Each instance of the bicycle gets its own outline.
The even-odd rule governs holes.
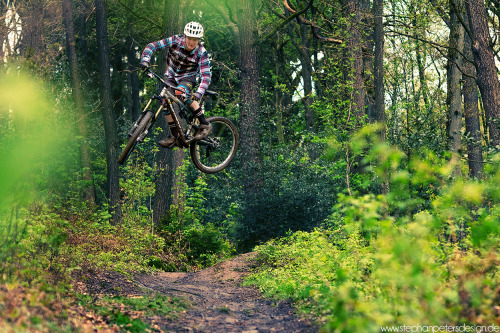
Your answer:
[[[143,111],[128,133],[128,141],[119,158],[118,163],[123,165],[137,144],[142,143],[162,111],[166,114],[168,123],[172,135],[177,139],[173,146],[184,149],[189,147],[192,162],[201,171],[208,174],[220,172],[230,164],[236,154],[239,143],[239,135],[235,125],[227,118],[220,116],[213,116],[206,119],[212,124],[212,130],[208,137],[198,141],[192,140],[198,128],[197,119],[187,115],[192,112],[187,105],[173,94],[168,89],[183,91],[171,85],[148,68],[145,73],[151,78],[156,78],[160,84],[159,95],[152,94]],[[154,100],[159,101],[160,105],[156,112],[149,108]],[[205,96],[216,96],[217,92],[207,91],[200,105],[204,102]],[[185,120],[185,126],[181,125],[181,119]]]

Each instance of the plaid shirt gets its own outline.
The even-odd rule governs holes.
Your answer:
[[[190,52],[185,49],[185,37],[182,35],[174,35],[174,36],[155,42],[148,44],[141,56],[141,64],[148,65],[151,59],[152,53],[157,50],[165,47],[169,48],[168,56],[167,60],[168,68],[165,74],[167,78],[171,78],[178,82],[185,79],[196,82],[196,75],[201,74],[201,81],[195,94],[199,99],[204,94],[211,81],[211,69],[207,51],[202,44],[198,44],[194,50]]]

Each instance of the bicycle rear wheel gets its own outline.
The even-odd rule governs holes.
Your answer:
[[[194,142],[190,144],[190,152],[191,158],[195,166],[201,171],[205,173],[211,174],[219,172],[228,166],[235,156],[239,143],[239,134],[234,124],[229,119],[222,117],[210,117],[206,120],[212,124],[212,131],[208,137],[199,141]]]
[[[139,123],[137,127],[132,133],[127,144],[123,150],[118,160],[119,164],[123,164],[127,159],[134,148],[138,141],[137,140],[140,135],[148,128],[148,126],[153,119],[153,111],[148,110],[142,119]]]

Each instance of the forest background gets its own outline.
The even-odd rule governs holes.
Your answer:
[[[15,328],[26,315],[34,328],[72,326],[59,316],[41,322],[31,309],[52,303],[61,294],[74,293],[71,282],[94,271],[109,270],[129,274],[146,271],[195,271],[235,254],[257,250],[262,268],[248,279],[270,297],[292,299],[302,314],[311,316],[328,332],[378,331],[385,325],[500,325],[499,249],[500,113],[499,52],[500,2],[491,0],[284,0],[184,0],[93,0],[4,0],[0,2],[1,20],[0,133],[0,310],[10,309],[0,320],[0,324]],[[204,42],[212,62],[212,89],[220,94],[205,105],[206,114],[226,116],[236,123],[242,140],[237,157],[225,171],[214,175],[202,174],[194,168],[184,150],[159,149],[155,142],[166,136],[166,125],[161,118],[154,136],[139,147],[122,168],[116,163],[128,130],[141,111],[141,104],[156,88],[138,68],[140,55],[146,44],[181,32],[188,21],[199,21],[205,28]],[[13,313],[8,305],[13,289],[34,297]],[[163,71],[165,54],[156,52],[157,73]]]

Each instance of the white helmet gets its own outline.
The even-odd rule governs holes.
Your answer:
[[[184,31],[185,36],[189,37],[202,38],[204,30],[201,24],[193,21],[194,22],[190,22],[185,26]]]

